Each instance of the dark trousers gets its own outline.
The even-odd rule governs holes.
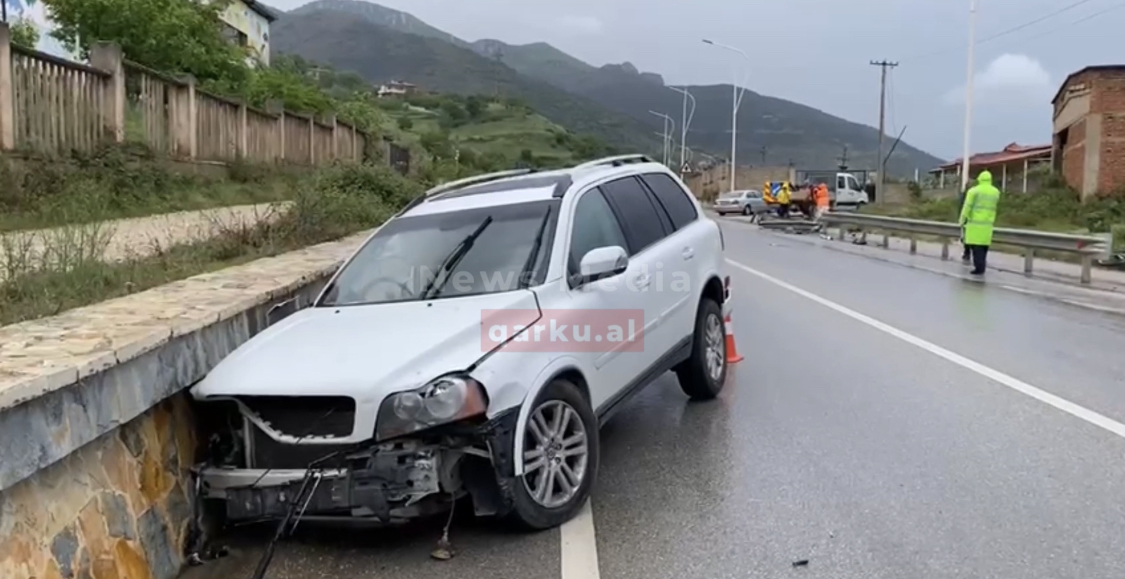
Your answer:
[[[970,251],[973,264],[972,274],[982,274],[985,272],[987,256],[989,249],[989,245],[967,245],[966,248]]]

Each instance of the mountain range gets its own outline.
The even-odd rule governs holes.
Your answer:
[[[543,42],[515,46],[493,38],[469,42],[430,25],[410,14],[361,0],[317,0],[281,15],[271,28],[274,51],[294,54],[344,70],[352,70],[375,84],[395,79],[411,82],[431,91],[471,94],[499,94],[520,98],[548,118],[575,132],[591,134],[622,150],[660,151],[663,121],[648,111],[666,111],[679,121],[683,96],[667,87],[659,74],[640,71],[630,63],[593,66]],[[845,148],[852,168],[873,168],[876,164],[878,130],[800,104],[746,90],[738,114],[739,164],[761,164],[763,151],[768,165],[791,163],[802,169],[827,169],[835,167]],[[697,104],[688,135],[688,148],[723,158],[729,155],[732,85],[687,86]],[[938,158],[903,142],[898,144],[887,163],[888,174],[911,177],[915,169],[927,170],[943,162]],[[888,149],[894,137],[886,138]]]

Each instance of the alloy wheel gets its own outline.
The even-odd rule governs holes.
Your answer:
[[[528,419],[525,429],[523,449],[524,469],[523,481],[527,492],[536,503],[546,508],[557,508],[563,506],[577,494],[586,477],[589,453],[587,431],[578,412],[566,402],[559,400],[549,400],[536,408]]]

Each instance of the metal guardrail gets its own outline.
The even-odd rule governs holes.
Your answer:
[[[1091,283],[1092,262],[1098,257],[1110,258],[1112,243],[1111,234],[1074,235],[1031,230],[1004,228],[994,228],[993,243],[1019,247],[1023,249],[1025,274],[1031,275],[1036,251],[1050,251],[1077,254],[1080,258],[1081,268],[1080,281],[1084,284]],[[910,253],[917,253],[917,236],[932,236],[941,238],[943,260],[949,259],[949,244],[961,238],[961,227],[956,223],[900,218],[854,213],[828,212],[821,218],[827,227],[840,229],[840,239],[844,239],[847,232],[857,232],[863,235],[873,231],[883,233],[882,247],[889,247],[890,232],[905,233],[910,240]]]

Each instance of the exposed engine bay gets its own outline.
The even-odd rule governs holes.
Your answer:
[[[477,515],[503,515],[511,501],[504,489],[513,473],[511,449],[518,407],[489,420],[482,418],[448,424],[382,441],[339,442],[352,434],[356,403],[348,397],[320,396],[242,396],[197,402],[197,411],[208,458],[197,470],[201,500],[221,504],[226,523],[275,520],[293,516],[305,519],[358,519],[384,524],[395,524],[446,511],[459,499],[470,496]]]

